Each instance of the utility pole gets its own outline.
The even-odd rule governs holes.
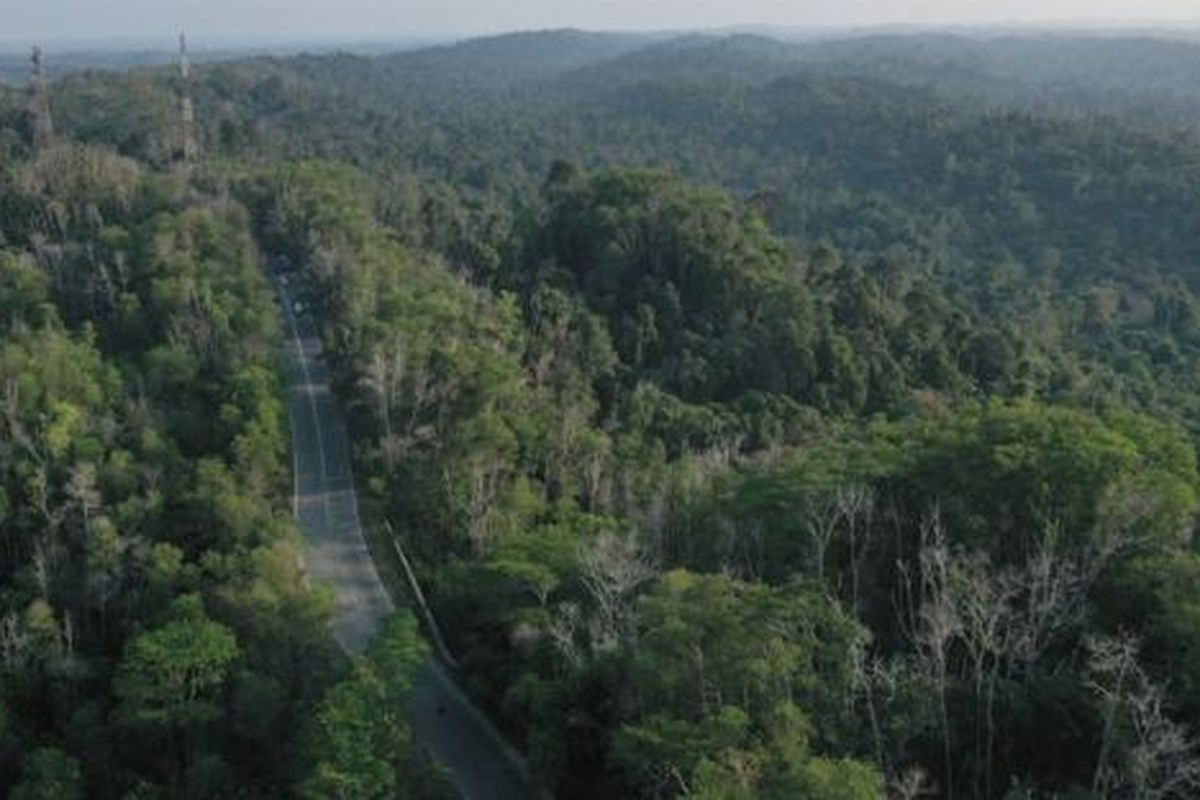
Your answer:
[[[46,84],[43,52],[40,47],[34,47],[31,60],[33,68],[28,110],[31,129],[31,141],[36,150],[44,150],[52,143],[54,133]]]
[[[179,37],[179,59],[178,63],[180,83],[180,154],[184,164],[191,165],[198,159],[199,149],[195,133],[195,118],[194,107],[191,94],[190,75],[190,65],[187,52],[186,35],[181,33]]]

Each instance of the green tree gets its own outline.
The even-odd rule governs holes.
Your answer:
[[[228,628],[207,618],[199,597],[185,596],[174,603],[171,610],[172,621],[131,641],[115,677],[115,690],[121,702],[121,716],[133,722],[185,727],[214,720],[221,714],[221,693],[240,652],[235,636]]]
[[[9,796],[13,800],[76,800],[83,797],[83,780],[81,770],[77,761],[56,748],[47,747],[33,751],[24,761],[23,776],[21,782],[15,786]]]
[[[851,654],[862,631],[813,584],[797,583],[777,588],[739,582],[726,577],[676,571],[668,574],[642,598],[638,616],[639,634],[633,649],[631,699],[638,711],[620,730],[614,757],[638,784],[664,797],[688,792],[695,781],[721,797],[716,787],[742,784],[768,797],[776,789],[782,796],[809,776],[831,771],[836,762],[816,762],[808,744],[813,731],[802,707],[815,716],[825,741],[839,737],[838,709],[851,692]],[[870,767],[851,762],[846,770],[880,783]]]
[[[333,687],[317,709],[311,724],[308,748],[314,763],[300,790],[303,796],[314,798],[413,798],[418,768],[417,753],[408,719],[408,704],[416,674],[428,657],[428,647],[419,635],[416,620],[409,612],[394,615],[363,657],[356,660],[350,676]]]

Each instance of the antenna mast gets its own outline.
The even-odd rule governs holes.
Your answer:
[[[36,150],[43,150],[51,144],[54,132],[46,83],[43,52],[41,47],[33,47],[31,62],[33,70],[28,109],[31,124],[32,144]]]
[[[187,165],[195,162],[199,154],[199,149],[195,133],[195,113],[191,94],[190,73],[190,64],[187,51],[186,35],[182,32],[179,36],[179,58],[178,62],[180,83],[180,151],[183,160]]]

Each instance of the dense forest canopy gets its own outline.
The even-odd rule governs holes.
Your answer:
[[[318,327],[352,432],[364,517],[409,552],[465,683],[556,796],[575,798],[1193,798],[1200,790],[1200,558],[1196,535],[1200,409],[1200,140],[1195,109],[1200,45],[1157,39],[883,36],[834,41],[553,32],[516,35],[371,58],[346,54],[204,63],[191,76],[201,160],[185,164],[178,121],[179,76],[167,69],[71,73],[50,86],[58,138],[34,148],[22,91],[0,90],[0,784],[17,797],[442,797],[446,789],[401,713],[428,649],[413,617],[401,612],[362,658],[343,659],[329,638],[330,596],[305,582],[291,507],[280,319],[263,264],[287,264]]]

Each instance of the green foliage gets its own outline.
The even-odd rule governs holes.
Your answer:
[[[722,576],[703,576],[677,571],[665,575],[656,587],[644,596],[638,616],[639,627],[637,655],[633,668],[650,707],[666,708],[685,717],[706,711],[711,703],[738,702],[745,713],[769,716],[781,702],[809,700],[805,705],[835,704],[833,700],[848,689],[851,650],[858,635],[855,624],[813,586],[794,583],[777,589],[760,584],[744,584]]]
[[[419,769],[411,730],[405,714],[416,674],[428,657],[428,649],[419,635],[415,619],[409,612],[396,615],[373,643],[367,654],[356,662],[349,677],[331,688],[315,713],[309,745],[313,766],[301,789],[302,796],[317,798],[331,797],[382,798],[409,797],[412,786],[409,773]]]
[[[796,778],[793,790],[800,796],[810,797],[816,800],[868,800],[882,796],[879,775],[868,765],[847,760],[812,759],[803,766]]]
[[[49,298],[49,289],[47,276],[35,267],[31,260],[0,250],[0,316],[5,322],[6,329],[13,329],[22,321],[34,324],[39,322],[38,316],[46,311],[46,304]]]
[[[306,590],[287,513],[290,508],[286,432],[278,367],[278,320],[273,297],[261,272],[246,213],[218,187],[191,184],[105,150],[65,139],[32,160],[6,163],[0,171],[0,319],[0,386],[0,523],[5,529],[0,560],[0,616],[10,644],[0,667],[11,712],[0,759],[5,790],[15,785],[12,748],[57,747],[87,777],[80,794],[117,795],[139,784],[145,790],[211,796],[238,790],[268,793],[294,779],[296,720],[317,700],[334,673],[333,647],[326,632],[330,603]],[[208,610],[164,620],[163,611],[184,595]],[[254,755],[269,744],[281,755],[265,760]]]
[[[643,786],[698,783],[702,796],[788,796],[791,791],[814,797],[878,797],[879,776],[866,764],[833,762],[814,758],[809,749],[811,727],[795,703],[817,712],[827,740],[837,726],[837,709],[850,690],[851,656],[860,632],[815,586],[796,584],[774,589],[761,585],[740,583],[725,577],[672,572],[643,597],[638,619],[640,630],[631,654],[635,721],[622,725],[613,754],[616,762]],[[832,794],[834,785],[846,782],[845,795]]]
[[[750,388],[798,394],[811,379],[805,368],[811,360],[813,314],[806,291],[789,275],[792,267],[785,245],[770,234],[761,218],[717,192],[690,189],[658,173],[615,171],[546,184],[548,212],[537,232],[527,238],[535,243],[510,270],[521,270],[508,281],[528,293],[545,281],[576,292],[594,312],[606,319],[623,364],[636,374],[650,377],[685,399],[727,399]],[[529,265],[537,265],[536,274],[523,271]]]
[[[1112,594],[1101,600],[1101,607],[1108,612],[1110,625],[1143,631],[1147,642],[1162,670],[1162,677],[1169,679],[1175,688],[1180,703],[1184,705],[1191,717],[1200,706],[1200,601],[1194,591],[1200,576],[1200,556],[1192,552],[1174,552],[1139,558],[1128,564],[1116,580]]]
[[[231,667],[240,654],[235,637],[229,629],[209,619],[195,596],[184,596],[175,602],[170,612],[171,621],[159,628],[141,635],[130,643],[115,680],[115,691],[122,704],[122,716],[132,722],[173,725],[187,725],[211,721],[220,714],[218,701],[228,679]]]
[[[1058,526],[1072,547],[1086,547],[1086,539],[1127,526],[1129,535],[1160,546],[1179,544],[1189,538],[1198,482],[1194,455],[1173,445],[1186,435],[1181,430],[1130,415],[1118,415],[1112,423],[1079,411],[1030,405],[990,408],[917,429],[917,436],[900,430],[894,441],[908,448],[913,439],[928,441],[928,446],[909,449],[911,464],[903,481],[926,497],[935,498],[965,545],[989,548],[1001,561],[1014,551],[1022,554],[1047,526]]]
[[[350,420],[368,513],[384,515],[411,552],[471,688],[562,797],[845,798],[899,795],[1194,796],[1200,707],[1195,548],[1200,331],[1196,276],[1199,140],[1193,132],[1196,48],[1183,42],[874,37],[847,42],[781,43],[747,36],[658,39],[554,31],[381,57],[317,56],[204,65],[192,79],[207,162],[193,171],[168,170],[177,138],[171,77],[155,69],[70,76],[53,88],[61,141],[35,154],[24,144],[17,93],[0,91],[0,667],[5,712],[0,781],[36,796],[422,796],[430,786],[403,710],[425,650],[406,614],[342,680],[327,628],[332,598],[307,590],[290,523],[278,313],[261,265],[260,247],[314,315]]]
[[[698,532],[713,536],[712,547],[721,547],[722,528],[755,526],[757,552],[699,551],[706,567],[722,556],[738,560],[745,568],[779,581],[799,565],[813,564],[812,523],[824,514],[839,515],[829,502],[845,487],[867,486],[887,501],[895,519],[918,520],[936,508],[953,546],[987,553],[998,564],[1023,562],[1052,536],[1055,548],[1077,553],[1136,542],[1142,548],[1176,548],[1190,540],[1198,480],[1194,455],[1183,431],[1144,416],[1122,413],[1106,419],[1074,409],[1022,403],[979,407],[948,418],[943,415],[875,426],[860,435],[801,452],[772,469],[751,471],[733,478],[726,492],[698,512],[718,515],[698,522]],[[894,558],[913,551],[918,525],[896,533],[895,524],[876,517],[871,523],[880,528],[865,534]],[[848,570],[851,553],[837,546],[829,555]],[[895,533],[884,536],[888,524]]]
[[[15,800],[75,800],[83,796],[83,781],[79,763],[56,748],[42,748],[33,752],[25,759],[24,776],[21,782],[15,786],[9,796]]]

